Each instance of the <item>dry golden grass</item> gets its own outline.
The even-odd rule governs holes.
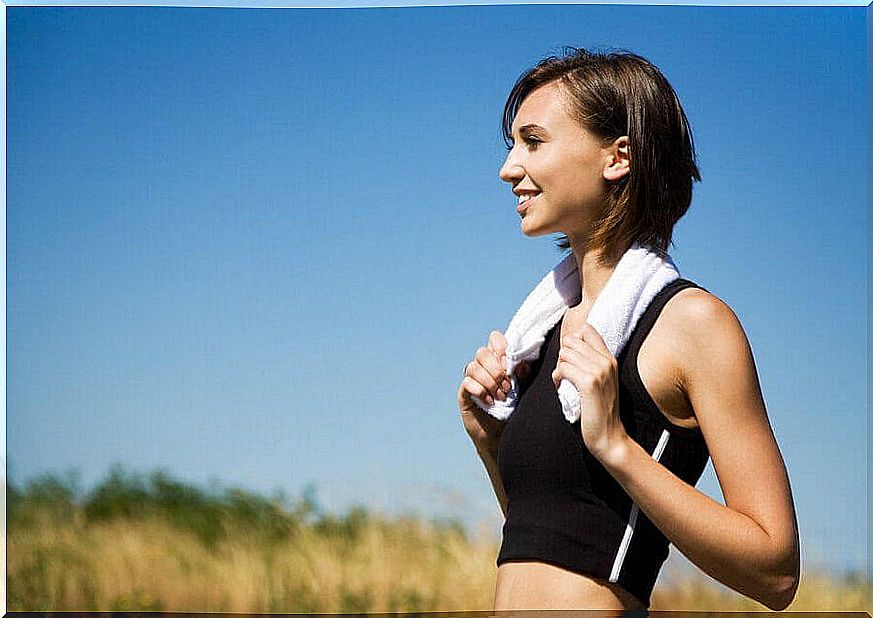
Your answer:
[[[374,514],[352,535],[328,534],[308,525],[282,541],[266,543],[240,529],[210,548],[195,536],[156,516],[139,521],[123,519],[89,523],[79,514],[64,523],[46,518],[8,529],[8,610],[149,610],[213,612],[387,612],[489,610],[492,604],[498,542],[483,529],[478,540],[468,540],[457,530],[442,528],[410,516],[391,519]],[[681,586],[656,587],[652,609],[721,610],[765,610],[763,606],[735,594],[718,590],[702,574],[683,578]],[[841,584],[823,575],[805,574],[792,610],[867,610],[871,605],[863,582]]]
[[[494,577],[494,543],[469,543],[458,532],[434,529],[430,524],[411,518],[375,521],[363,526],[355,541],[305,528],[288,540],[268,546],[240,531],[210,551],[193,535],[181,531],[157,518],[136,523],[124,520],[62,526],[45,521],[21,530],[10,529],[8,544],[8,610],[137,610],[251,612],[337,612],[446,610],[462,608],[486,608],[490,602]]]
[[[692,610],[707,611],[714,610],[737,611],[769,611],[765,606],[716,584],[705,574],[699,572],[681,577],[681,586],[676,582],[656,587],[652,597],[652,610]],[[841,582],[826,573],[801,573],[801,580],[795,599],[785,611],[868,611],[872,605],[868,587],[864,582]]]

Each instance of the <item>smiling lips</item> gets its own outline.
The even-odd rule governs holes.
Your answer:
[[[517,211],[521,216],[525,212],[529,204],[538,194],[525,193],[518,196],[518,202]]]

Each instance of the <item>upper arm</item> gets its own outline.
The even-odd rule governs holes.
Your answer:
[[[743,328],[732,310],[721,300],[702,290],[687,292],[679,310],[683,325],[680,378],[706,442],[727,506],[752,518],[771,537],[774,553],[792,569],[799,559],[796,518],[787,472],[768,419],[751,349]]]

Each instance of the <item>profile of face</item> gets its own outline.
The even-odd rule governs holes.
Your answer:
[[[569,239],[585,238],[591,225],[603,208],[609,184],[630,172],[626,136],[606,143],[579,123],[571,114],[569,102],[560,87],[554,82],[535,89],[522,102],[512,124],[512,147],[499,173],[501,179],[511,184],[518,201],[517,209],[522,219],[521,229],[524,234],[531,237],[552,233],[564,233]]]

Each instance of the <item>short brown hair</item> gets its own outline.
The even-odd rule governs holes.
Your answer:
[[[605,141],[612,141],[623,135],[629,136],[630,172],[610,187],[604,212],[595,224],[591,238],[591,247],[604,250],[604,258],[613,259],[619,246],[636,241],[665,253],[672,241],[673,227],[690,207],[693,180],[700,181],[690,126],[676,93],[658,68],[639,55],[623,50],[606,53],[565,46],[561,56],[549,56],[520,76],[509,95],[504,108],[501,130],[508,147],[512,141],[512,123],[524,99],[537,88],[556,81],[581,125]],[[558,245],[562,250],[570,247],[567,236],[558,237]]]

